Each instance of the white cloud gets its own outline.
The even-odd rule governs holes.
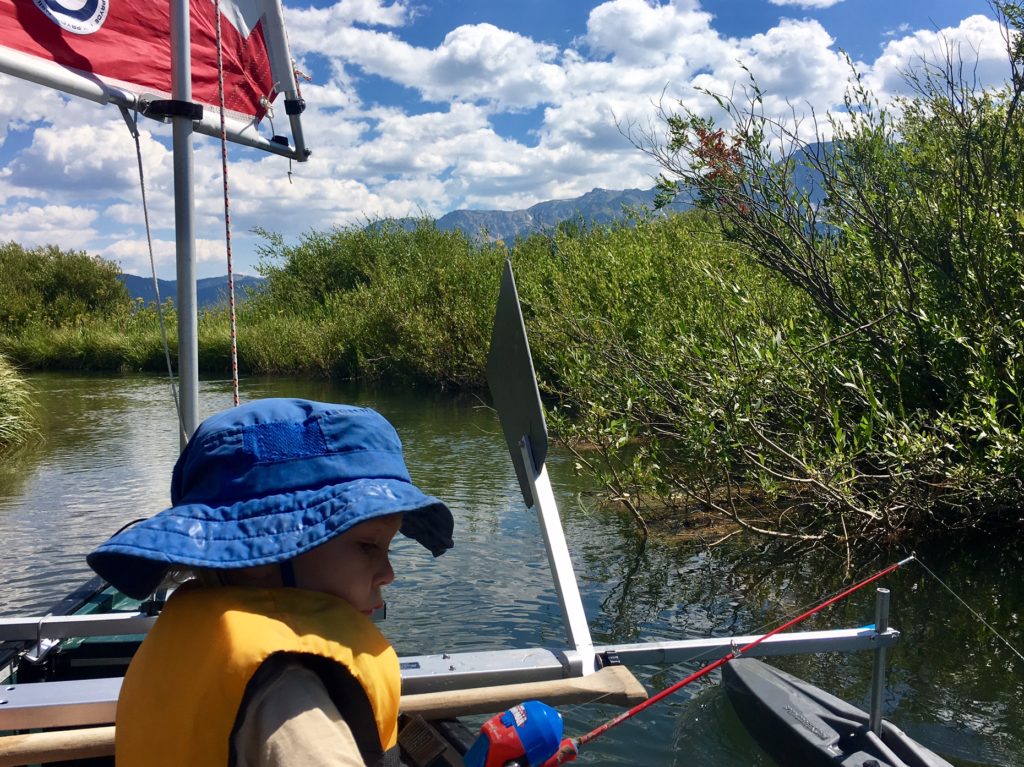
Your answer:
[[[297,39],[289,41],[294,53],[310,49],[303,46],[303,40],[307,39],[307,33],[314,29],[328,31],[338,28],[348,27],[354,24],[393,27],[400,27],[409,22],[411,14],[408,4],[400,1],[388,3],[377,0],[341,0],[325,8],[286,8],[284,18],[290,37]]]
[[[706,59],[705,48],[714,46],[719,37],[711,26],[712,15],[702,10],[696,0],[677,0],[663,4],[653,4],[644,0],[611,0],[598,6],[590,13],[584,42],[599,56],[606,55],[623,65],[656,66],[668,56],[683,60]]]
[[[755,35],[744,42],[745,55],[741,55],[741,60],[755,77],[759,87],[767,94],[766,109],[771,113],[787,112],[787,103],[804,104],[826,108],[840,99],[850,71],[843,57],[834,47],[834,40],[818,21],[782,19],[777,26],[764,33]],[[715,76],[734,83],[744,83],[748,76],[737,67],[726,66],[716,70]]]
[[[870,67],[865,78],[867,84],[882,100],[910,92],[903,74],[910,71],[922,72],[929,67],[942,66],[949,52],[965,64],[964,72],[969,76],[977,78],[978,84],[991,86],[1005,81],[1009,74],[1007,51],[999,26],[995,20],[978,14],[965,19],[957,26],[936,30],[921,30],[886,43],[882,53]]]
[[[293,241],[303,232],[362,223],[378,216],[439,215],[458,207],[510,209],[582,194],[594,188],[650,187],[655,167],[625,139],[615,123],[648,125],[661,95],[706,112],[715,105],[694,91],[695,85],[728,95],[753,72],[764,93],[767,110],[816,110],[819,114],[839,103],[849,72],[831,30],[818,21],[786,19],[745,38],[723,34],[722,25],[695,0],[612,0],[594,5],[579,38],[563,48],[486,22],[456,26],[431,46],[414,45],[402,36],[418,15],[437,12],[409,1],[341,0],[325,8],[286,8],[289,37],[300,69],[315,73],[317,81],[302,85],[308,108],[302,119],[313,157],[301,164],[235,147],[229,149],[232,225],[236,259],[251,272],[256,242],[251,230],[260,225]],[[57,242],[118,259],[127,271],[148,274],[133,143],[116,110],[65,98],[43,88],[0,78],[0,124],[28,146],[0,157],[0,230],[28,244]],[[992,83],[1005,75],[1005,52],[996,22],[976,15],[942,32],[896,32],[875,62],[858,62],[867,82],[885,99],[902,90],[899,72],[940,47],[943,38],[961,42],[965,53],[979,51],[979,76]],[[224,273],[223,206],[219,142],[199,135],[195,140],[195,204],[201,275]],[[168,127],[144,120],[142,142],[157,260],[162,276],[173,276],[173,184]],[[537,123],[526,140],[502,134],[505,123],[535,118]],[[366,74],[388,81],[387,98],[368,89]],[[398,106],[392,94],[406,88],[410,104]],[[806,0],[801,7],[827,7],[828,0]]]
[[[882,37],[890,38],[906,34],[912,30],[911,24],[905,22],[900,24],[897,28],[888,30],[882,33]]]
[[[35,131],[32,144],[9,165],[9,181],[14,184],[27,185],[51,195],[70,192],[91,194],[100,197],[112,194],[123,197],[139,187],[134,143],[124,123],[108,122],[99,124],[80,124],[64,127],[44,126]],[[170,161],[168,152],[160,145],[146,140],[144,155],[148,164],[157,166]]]
[[[447,34],[443,42],[435,49],[419,48],[406,43],[393,34],[355,27],[323,28],[315,25],[302,39],[305,50],[338,57],[370,74],[380,76],[417,91],[425,101],[480,101],[494,104],[500,108],[524,108],[551,99],[557,92],[564,74],[555,62],[559,50],[554,46],[535,42],[526,37],[486,23],[459,26]]]
[[[0,213],[0,232],[6,233],[5,238],[13,239],[23,246],[30,247],[52,244],[57,244],[66,249],[84,249],[98,233],[92,225],[99,216],[98,212],[89,208],[64,205],[15,205]]]
[[[63,110],[66,99],[57,92],[4,74],[0,74],[0,115],[3,115],[3,134],[0,134],[0,144],[11,130],[23,130],[33,124],[47,119],[56,112]]]
[[[844,1],[842,0],[769,0],[770,4],[777,6],[795,6],[804,9],[818,9],[829,8]]]
[[[149,277],[152,273],[146,239],[119,238],[94,251],[98,255],[119,264],[123,272]],[[215,268],[212,273],[223,274],[227,272],[225,243],[223,239],[197,238],[195,245],[197,266],[209,265]],[[153,258],[159,278],[174,279],[175,252],[176,244],[174,239],[153,238]]]

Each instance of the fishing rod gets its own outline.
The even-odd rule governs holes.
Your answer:
[[[543,763],[542,767],[557,767],[575,759],[580,747],[670,695],[752,649],[767,639],[799,623],[914,560],[914,554],[887,567],[774,629],[762,635],[739,649],[734,649],[714,662],[707,665],[641,703],[576,739],[565,739],[552,757]]]
[[[796,625],[916,559],[912,555],[877,572],[739,648],[734,648],[725,655],[580,737],[561,740],[561,717],[554,709],[536,701],[528,701],[492,718],[481,729],[481,734],[466,756],[466,767],[557,767],[575,760],[581,747],[618,725],[693,682],[754,648],[766,640]]]

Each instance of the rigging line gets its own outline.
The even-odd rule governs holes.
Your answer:
[[[225,231],[228,278],[230,341],[233,395],[233,405],[240,405],[237,343],[236,307],[234,281],[231,233],[229,188],[228,179],[227,142],[225,111],[225,95],[220,0],[215,0],[216,38],[221,145],[225,224]]]
[[[182,418],[167,335],[166,324],[156,271],[144,176],[144,168],[142,159],[137,117],[139,113],[137,106],[133,118],[126,107],[121,106],[120,110],[135,143],[141,194],[148,250],[155,295],[156,305],[172,400],[174,404],[182,445],[189,439]]]
[[[1015,647],[1006,639],[990,624],[964,600],[949,586],[932,571],[918,558],[915,558],[919,565],[933,578],[941,585],[964,607],[979,621],[987,628],[1017,656],[1024,661],[1024,654]]]

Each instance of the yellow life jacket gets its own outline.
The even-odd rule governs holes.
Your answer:
[[[134,657],[123,682],[117,706],[115,751],[117,767],[225,766],[233,756],[229,745],[251,680],[267,659],[297,658],[318,673],[352,731],[367,764],[396,744],[400,685],[399,663],[394,650],[369,619],[336,596],[298,589],[212,588],[184,588],[174,594]]]

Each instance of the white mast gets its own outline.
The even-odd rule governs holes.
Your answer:
[[[228,140],[303,162],[309,157],[299,120],[305,105],[300,95],[285,34],[280,0],[221,0],[219,8],[208,0],[190,0],[159,0],[154,4],[95,4],[93,17],[84,22],[78,12],[55,4],[21,4],[19,0],[0,0],[0,71],[101,103],[110,103],[165,122],[171,120],[175,196],[176,262],[179,356],[178,370],[182,445],[198,425],[198,361],[194,192],[192,133],[197,132],[220,137],[222,128],[215,95],[200,92],[198,104],[193,101],[191,11],[195,9],[204,26],[211,11],[227,18],[232,30],[234,55],[246,65],[233,74],[234,105],[226,111],[223,128]],[[293,144],[284,135],[264,136],[259,133],[259,120],[277,93],[284,95],[284,107],[291,129]],[[129,40],[154,46],[152,60],[140,55],[135,66],[109,51],[119,51]],[[200,30],[196,40],[200,56],[211,56],[212,40]],[[54,25],[60,26],[61,45],[49,45]],[[170,46],[170,73],[164,69],[168,41]]]
[[[197,301],[195,269],[195,227],[193,177],[192,118],[185,113],[172,117],[172,137],[175,203],[179,400],[182,447],[198,426],[198,370]],[[189,0],[170,0],[170,29],[172,64],[172,99],[182,104],[190,104],[192,99]]]

